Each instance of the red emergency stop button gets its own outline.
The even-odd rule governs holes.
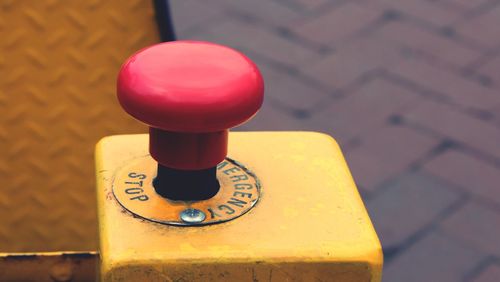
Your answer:
[[[254,115],[263,102],[263,81],[257,66],[248,58],[239,52],[227,47],[207,42],[187,41],[177,41],[158,44],[141,50],[128,59],[121,68],[118,78],[118,98],[123,108],[131,115],[150,126],[150,152],[152,157],[165,167],[180,170],[202,170],[212,168],[224,159],[227,153],[227,145],[228,129],[244,122]]]

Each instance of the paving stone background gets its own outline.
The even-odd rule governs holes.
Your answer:
[[[500,281],[500,0],[196,0],[172,0],[171,6],[178,39],[206,40],[229,45],[249,55],[261,67],[266,83],[266,101],[260,113],[240,130],[316,130],[332,134],[341,145],[382,242],[385,254],[384,281]]]

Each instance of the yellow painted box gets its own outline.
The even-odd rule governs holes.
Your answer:
[[[118,203],[112,192],[112,184],[115,175],[120,168],[148,154],[148,135],[123,135],[104,138],[98,143],[96,151],[96,165],[101,266],[100,273],[102,281],[357,281],[380,281],[383,261],[381,246],[337,142],[327,135],[311,132],[231,132],[229,139],[229,157],[243,164],[259,178],[261,185],[261,197],[255,207],[242,216],[228,222],[206,226],[188,227],[171,226],[152,222],[131,214]]]

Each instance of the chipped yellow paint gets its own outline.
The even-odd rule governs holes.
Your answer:
[[[155,223],[135,217],[124,211],[112,194],[112,180],[119,168],[132,159],[148,153],[148,135],[126,135],[107,137],[98,143],[96,153],[97,186],[101,264],[100,272],[102,281],[322,281],[380,281],[383,257],[380,244],[337,143],[330,136],[308,132],[239,132],[229,134],[229,157],[242,162],[257,175],[262,184],[261,198],[256,206],[242,217],[220,224],[197,227],[178,227]]]

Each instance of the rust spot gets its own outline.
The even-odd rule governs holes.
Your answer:
[[[50,277],[55,281],[61,282],[66,281],[70,281],[73,277],[73,269],[74,267],[71,262],[67,261],[61,261],[61,262],[54,264],[51,268],[50,273]]]

